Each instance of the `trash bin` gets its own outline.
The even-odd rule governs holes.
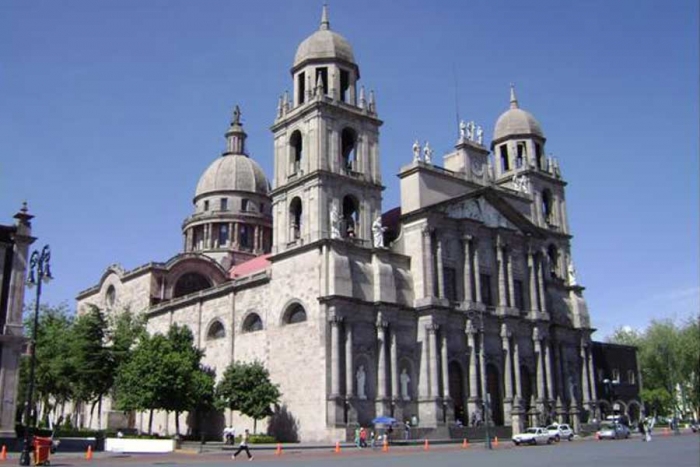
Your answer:
[[[34,465],[50,465],[50,460],[49,460],[52,443],[52,438],[46,437],[34,436],[32,445],[34,453]]]

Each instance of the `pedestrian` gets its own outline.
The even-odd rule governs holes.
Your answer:
[[[232,460],[235,460],[236,456],[242,451],[246,452],[249,461],[252,461],[254,457],[251,454],[248,446],[249,436],[249,430],[245,429],[243,434],[241,435],[241,439],[240,444],[238,449],[232,456]]]
[[[646,442],[646,436],[644,424],[644,421],[641,417],[638,423],[638,429],[641,435],[641,438],[643,442]]]
[[[411,428],[409,420],[406,420],[404,426],[404,438],[405,440],[409,440],[410,438],[410,432]]]
[[[365,428],[363,426],[360,430],[360,447],[363,448],[368,446],[367,443],[367,432]]]
[[[354,442],[357,448],[361,448],[360,439],[360,428],[358,427],[356,427],[354,434]]]
[[[372,449],[374,449],[376,445],[376,436],[374,431],[372,430],[370,434],[370,445]]]
[[[645,422],[645,427],[646,441],[649,442],[652,440],[652,437],[653,421],[649,419],[651,418],[647,418]]]

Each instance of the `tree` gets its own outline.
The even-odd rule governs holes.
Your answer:
[[[106,345],[108,324],[104,313],[96,306],[90,305],[88,311],[77,318],[74,324],[72,344],[72,363],[75,370],[75,386],[74,394],[78,400],[92,403],[90,412],[91,418],[96,404],[98,405],[98,427],[101,427],[101,403],[103,396],[109,392],[114,383],[114,362],[111,352]]]
[[[254,433],[257,427],[257,420],[272,415],[272,406],[279,403],[281,395],[277,386],[270,381],[269,373],[259,361],[251,363],[236,362],[229,365],[225,371],[222,379],[217,386],[217,396],[220,406],[239,411],[244,415],[251,417],[254,421]]]

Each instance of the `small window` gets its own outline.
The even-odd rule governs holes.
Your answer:
[[[225,246],[228,242],[229,238],[229,234],[228,225],[226,224],[220,224],[219,226],[218,239],[219,246]]]
[[[350,77],[349,72],[341,69],[340,74],[341,101],[348,103],[349,101],[350,95],[349,97]]]
[[[515,301],[514,305],[520,310],[525,310],[524,298],[523,289],[523,281],[515,279],[513,282],[514,288],[514,295]]]
[[[524,164],[524,160],[526,152],[526,148],[525,143],[518,143],[517,147],[517,151],[516,162],[515,164],[518,169],[522,168]]]
[[[509,160],[508,149],[506,144],[499,146],[502,168],[502,172],[506,172],[510,170]]]
[[[299,304],[295,304],[287,313],[286,320],[285,319],[286,324],[293,324],[303,322],[307,320],[307,316],[305,311],[303,307]]]
[[[535,143],[535,150],[536,164],[538,169],[542,170],[544,169],[542,157],[542,151],[541,146],[539,143]]]
[[[244,248],[251,248],[250,239],[251,236],[249,230],[250,230],[248,226],[244,224],[240,224],[239,237],[239,242],[241,247]]]
[[[249,207],[249,200],[247,199],[242,199],[241,202],[241,210],[245,212],[248,211]]]
[[[323,94],[326,95],[328,94],[328,69],[325,67],[321,67],[316,69],[316,83],[318,83],[320,77],[322,85],[323,90]]]
[[[228,209],[228,199],[226,198],[221,198],[220,201],[220,210],[223,211],[227,211]]]
[[[457,301],[456,284],[456,270],[451,267],[446,267],[443,269],[444,285],[444,290],[445,298],[451,301]]]
[[[207,333],[207,340],[221,339],[225,337],[225,329],[223,325],[220,321],[216,321],[211,324]]]
[[[207,200],[205,200],[203,204],[203,210],[205,211],[209,211],[209,201]]]
[[[261,319],[258,314],[252,312],[245,320],[243,326],[243,332],[254,332],[259,331],[263,329],[263,324]]]
[[[301,72],[298,76],[298,93],[297,100],[298,104],[302,104],[305,102],[305,98],[306,88],[305,89],[306,81],[306,77],[305,72]]]
[[[620,373],[619,369],[612,369],[612,380],[615,382],[619,383],[620,381]]]

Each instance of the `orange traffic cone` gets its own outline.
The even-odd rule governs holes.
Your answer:
[[[382,450],[383,452],[387,452],[389,451],[389,447],[388,440],[385,438],[384,438]]]
[[[336,441],[335,449],[334,451],[335,453],[339,453],[341,452],[340,443],[339,441]]]
[[[670,431],[668,427],[665,427],[664,430],[664,436],[668,436],[670,433]]]
[[[469,448],[469,443],[467,438],[464,438],[462,445],[462,448],[467,449],[465,448]]]
[[[275,455],[280,456],[282,453],[282,448],[281,443],[278,443],[277,446],[276,450]]]
[[[89,445],[88,446],[85,457],[86,460],[92,460],[93,456],[93,452],[92,447],[93,446]]]
[[[498,438],[497,435],[494,439],[493,447],[494,445],[494,447],[498,447],[499,441],[498,442]]]
[[[4,460],[3,461],[7,459],[7,450],[6,445],[3,445],[1,450],[0,453],[0,460]]]
[[[428,439],[425,439],[424,446],[424,450],[427,451],[430,449],[429,444],[429,443]]]

